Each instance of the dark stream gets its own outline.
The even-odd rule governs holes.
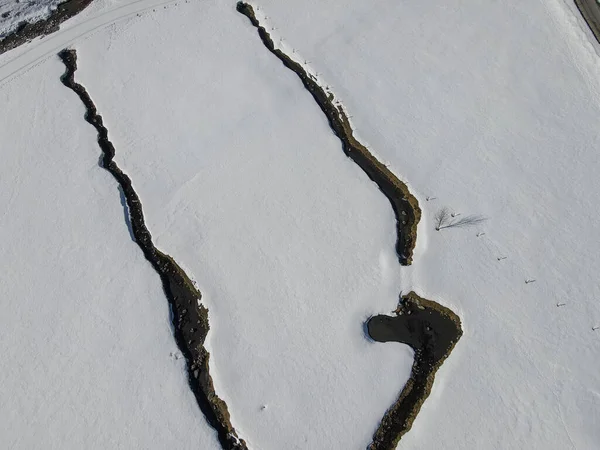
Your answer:
[[[209,355],[203,345],[209,329],[208,312],[200,303],[201,295],[184,272],[171,257],[161,252],[153,245],[151,235],[145,224],[141,203],[128,176],[114,163],[115,148],[108,138],[108,132],[90,97],[84,87],[74,81],[77,56],[75,50],[64,50],[59,55],[67,69],[61,81],[76,93],[86,108],[85,120],[95,127],[98,133],[98,143],[102,151],[101,165],[112,174],[118,182],[128,210],[128,226],[134,239],[161,278],[164,291],[172,308],[175,339],[187,362],[190,386],[209,424],[217,430],[220,443],[225,450],[247,450],[246,443],[239,438],[231,423],[226,404],[216,395],[209,372]],[[412,292],[401,298],[393,316],[378,315],[370,318],[366,325],[369,336],[377,342],[400,342],[412,346],[415,356],[410,377],[398,398],[384,414],[369,446],[370,450],[394,450],[399,440],[410,428],[423,403],[430,393],[436,372],[462,335],[460,320],[456,314],[435,302],[421,298]],[[298,76],[326,117],[334,134],[340,139],[344,153],[355,162],[378,187],[390,202],[396,216],[397,234],[396,251],[401,265],[411,264],[416,238],[416,232],[421,213],[418,203],[405,184],[374,157],[367,148],[355,139],[347,117],[342,109],[334,105],[334,95],[321,87],[303,67],[276,48],[268,32],[259,23],[250,4],[239,2],[236,9],[248,18],[256,28],[265,47]]]
[[[367,332],[373,340],[381,342],[400,342],[412,346],[415,356],[410,378],[397,399],[384,415],[369,447],[370,450],[390,450],[395,449],[401,437],[409,430],[425,399],[429,396],[436,372],[462,335],[460,319],[450,310],[435,302],[423,299],[412,292],[401,299],[394,316],[375,315],[366,324]],[[237,11],[247,17],[256,29],[265,47],[289,69],[295,73],[325,115],[334,134],[340,139],[344,153],[357,164],[389,200],[395,213],[397,233],[396,252],[401,265],[409,265],[412,261],[413,252],[416,241],[417,227],[421,214],[416,198],[409,192],[408,187],[370,153],[368,149],[354,138],[352,129],[342,108],[335,105],[333,94],[322,88],[304,68],[275,46],[269,34],[257,19],[251,5],[240,1],[237,5]]]
[[[151,235],[145,223],[141,202],[133,187],[130,179],[114,162],[115,149],[108,137],[108,131],[91,98],[83,86],[74,81],[74,75],[77,68],[77,56],[75,50],[63,50],[59,55],[66,67],[66,72],[61,78],[62,83],[76,93],[86,108],[85,119],[98,131],[98,144],[102,151],[101,166],[112,174],[118,183],[125,198],[128,211],[130,232],[147,259],[161,278],[164,291],[172,310],[175,340],[187,363],[189,384],[204,415],[209,423],[217,432],[220,443],[225,450],[248,450],[245,442],[239,438],[231,423],[226,404],[216,395],[209,372],[209,354],[203,345],[209,329],[207,309],[200,304],[201,295],[186,274],[170,256],[163,253],[154,246]]]

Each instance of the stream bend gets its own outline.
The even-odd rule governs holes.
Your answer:
[[[367,332],[372,339],[379,342],[400,342],[411,346],[414,351],[414,360],[410,377],[397,399],[384,414],[369,446],[369,450],[394,450],[403,435],[409,431],[425,400],[430,394],[436,372],[462,335],[460,318],[449,309],[433,301],[424,299],[413,292],[401,297],[393,316],[380,315],[372,317],[366,323]],[[269,33],[259,22],[251,5],[243,2],[237,2],[237,11],[247,17],[256,29],[265,47],[289,69],[295,73],[325,115],[334,134],[340,139],[344,153],[363,170],[368,177],[376,184],[389,201],[395,214],[397,234],[396,251],[400,265],[411,265],[416,239],[417,227],[421,214],[417,199],[411,194],[406,184],[401,181],[362,144],[355,138],[347,116],[342,107],[336,105],[333,93],[319,85],[315,77],[308,73],[300,64],[276,47]]]

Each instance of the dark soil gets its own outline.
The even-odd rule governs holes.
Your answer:
[[[66,72],[61,78],[62,83],[76,93],[86,108],[85,119],[98,131],[98,143],[103,153],[101,160],[101,166],[111,173],[119,184],[126,201],[131,231],[136,242],[161,279],[163,288],[172,310],[175,339],[187,362],[189,384],[205,417],[211,426],[217,431],[219,440],[224,450],[248,450],[245,442],[237,437],[237,433],[231,424],[228,409],[225,403],[216,395],[209,372],[209,354],[203,345],[209,329],[208,310],[200,304],[201,295],[186,274],[170,256],[159,251],[152,242],[152,237],[145,224],[141,201],[133,188],[131,180],[117,165],[113,159],[115,155],[115,149],[108,137],[108,131],[91,98],[83,86],[74,81],[74,74],[77,69],[77,56],[75,50],[63,50],[59,55],[66,67]]]
[[[410,378],[396,401],[385,414],[373,438],[368,450],[390,450],[395,449],[401,437],[409,430],[425,399],[429,396],[435,373],[454,346],[462,334],[460,319],[450,310],[432,301],[422,299],[412,292],[402,298],[394,316],[374,316],[367,322],[367,331],[371,338],[380,342],[396,341],[408,344],[414,349],[415,357]],[[300,64],[275,47],[270,35],[257,19],[251,5],[240,1],[237,5],[237,11],[246,16],[257,30],[264,45],[289,69],[296,73],[305,87],[313,97],[325,115],[334,133],[341,141],[343,150],[377,185],[390,202],[395,214],[397,226],[397,236],[396,251],[401,265],[411,264],[416,238],[417,227],[421,214],[417,200],[409,191],[406,185],[402,182],[370,153],[367,148],[355,139],[347,117],[341,108],[334,105],[334,96],[319,85]]]
[[[4,53],[34,39],[34,38],[52,33],[59,30],[60,24],[70,18],[82,11],[91,4],[92,0],[68,0],[58,5],[56,9],[45,19],[32,23],[22,22],[17,29],[10,33],[0,40],[0,54]]]

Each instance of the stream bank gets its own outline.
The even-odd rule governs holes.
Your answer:
[[[79,13],[89,6],[93,0],[68,0],[59,4],[50,14],[47,18],[34,22],[22,22],[17,29],[7,34],[4,38],[0,39],[0,55],[25,43],[30,41],[35,38],[59,31],[60,24]]]

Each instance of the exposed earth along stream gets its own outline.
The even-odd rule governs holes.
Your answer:
[[[67,0],[56,7],[46,19],[40,20],[32,23],[24,22],[15,30],[0,40],[0,54],[4,53],[21,45],[37,37],[49,34],[58,30],[61,23],[74,16],[91,4],[92,0]]]
[[[133,236],[147,259],[160,276],[164,291],[171,307],[175,339],[187,362],[189,384],[204,415],[211,426],[217,431],[219,440],[224,450],[248,450],[245,441],[239,438],[231,423],[227,405],[216,395],[209,371],[209,354],[203,345],[209,329],[208,310],[200,304],[201,295],[187,275],[170,256],[159,251],[152,242],[152,237],[145,224],[141,202],[134,189],[130,179],[118,166],[113,159],[115,155],[115,148],[108,138],[108,131],[93,102],[84,87],[74,81],[74,74],[77,69],[77,56],[75,50],[63,50],[59,55],[66,67],[66,72],[61,78],[62,83],[76,93],[86,108],[85,119],[98,131],[98,143],[103,153],[101,159],[103,168],[110,172],[119,184],[125,197]]]
[[[409,431],[425,399],[429,396],[436,372],[462,335],[461,323],[457,314],[435,302],[424,299],[412,292],[401,297],[394,316],[375,315],[367,323],[367,331],[371,338],[380,342],[394,341],[407,344],[414,349],[414,361],[410,377],[398,398],[384,415],[370,445],[368,450],[390,450],[395,449],[402,435]],[[377,185],[390,202],[395,214],[397,225],[397,236],[396,251],[401,265],[410,265],[416,240],[416,232],[421,213],[417,200],[397,177],[371,154],[367,148],[355,139],[347,117],[341,106],[336,106],[333,94],[320,86],[312,75],[308,73],[302,66],[276,47],[268,32],[259,22],[251,5],[239,1],[237,11],[246,16],[257,30],[265,47],[299,77],[304,86],[310,93],[326,117],[334,134],[341,140],[343,150]]]

